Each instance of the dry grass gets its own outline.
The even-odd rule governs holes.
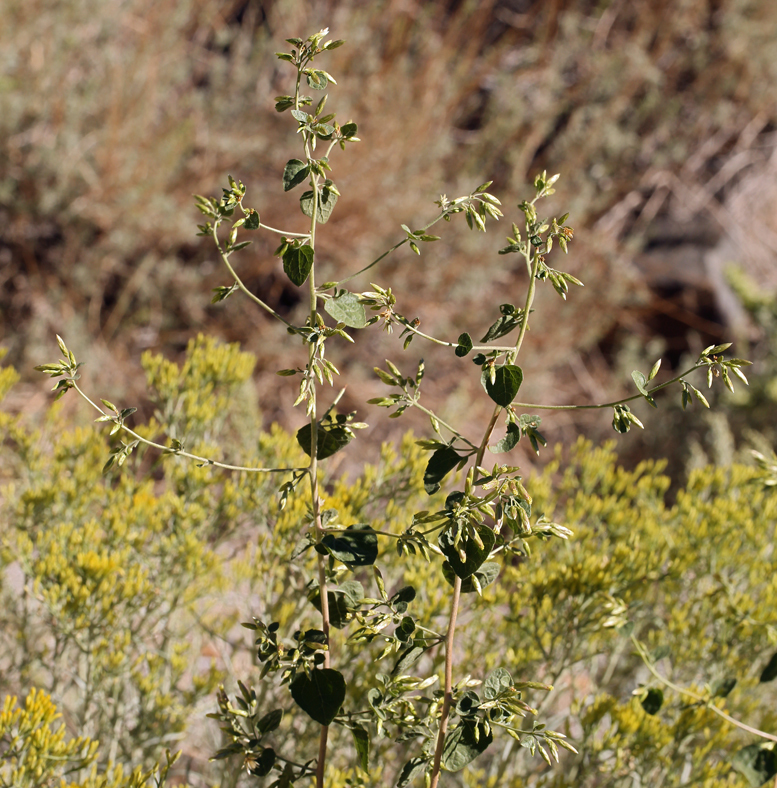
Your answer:
[[[397,226],[429,216],[437,194],[462,192],[488,177],[508,206],[523,198],[530,175],[542,168],[563,172],[556,208],[571,211],[578,233],[568,267],[588,285],[563,304],[553,295],[540,301],[527,365],[527,397],[590,398],[616,393],[609,371],[625,335],[664,334],[675,358],[721,329],[714,308],[653,300],[631,258],[666,217],[680,217],[686,228],[709,226],[712,237],[760,237],[760,270],[773,271],[773,227],[766,216],[753,230],[749,205],[763,193],[763,184],[747,176],[761,172],[776,120],[777,7],[768,0],[656,2],[425,2],[390,0],[374,3],[229,0],[82,0],[53,7],[39,0],[8,0],[4,8],[0,102],[0,219],[1,341],[23,372],[50,355],[54,330],[89,357],[94,386],[106,395],[136,400],[137,359],[144,347],[179,353],[192,332],[202,328],[242,342],[259,356],[265,372],[287,365],[282,333],[245,305],[230,301],[228,311],[208,305],[210,288],[227,281],[193,233],[192,192],[217,193],[228,171],[249,185],[249,197],[269,224],[301,225],[293,196],[278,197],[281,167],[296,151],[288,118],[273,112],[271,97],[288,90],[288,73],[272,55],[280,39],[328,26],[349,44],[333,53],[328,68],[341,79],[330,100],[342,120],[357,119],[363,142],[333,162],[343,199],[319,240],[319,260],[335,275],[362,265],[398,238]],[[511,259],[495,257],[502,233],[475,238],[461,224],[425,255],[422,267],[402,253],[375,275],[402,294],[402,308],[439,334],[476,333],[492,321],[492,304],[521,298],[523,282]],[[293,314],[299,297],[280,271],[269,239],[244,252],[239,264],[248,282],[284,313]],[[437,403],[462,412],[478,386],[458,387],[456,361],[444,354],[428,387]],[[374,337],[347,366],[348,374],[373,395],[370,368],[397,349]],[[261,373],[258,385],[268,418],[290,419],[277,399],[277,379]],[[20,388],[25,403],[40,384]],[[351,388],[349,406],[361,399]]]

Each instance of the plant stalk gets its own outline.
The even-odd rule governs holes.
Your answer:
[[[457,575],[454,583],[449,624],[445,642],[446,646],[444,689],[444,697],[431,775],[430,788],[438,788],[441,767],[441,761],[452,703],[453,675],[453,651],[455,630],[460,599],[462,581]],[[532,265],[527,257],[530,273],[530,281],[519,335],[514,349],[510,354],[510,363],[514,362],[519,352],[528,328],[528,320],[535,293],[537,268],[539,263],[537,255]],[[483,457],[503,407],[496,404],[477,452],[475,467],[482,466]]]

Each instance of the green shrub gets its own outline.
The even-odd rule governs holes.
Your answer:
[[[220,688],[216,714],[225,738],[214,756],[226,784],[267,776],[279,787],[315,779],[317,786],[425,782],[434,788],[444,770],[446,784],[601,784],[604,770],[612,781],[683,778],[688,766],[702,785],[728,776],[720,719],[733,719],[714,705],[734,690],[733,676],[761,684],[771,680],[770,545],[757,539],[757,517],[774,515],[771,503],[746,469],[699,474],[672,508],[664,503],[668,482],[651,464],[629,473],[617,467],[611,450],[580,442],[563,474],[558,462],[529,484],[510,465],[486,465],[486,451],[505,455],[522,440],[538,453],[545,442],[535,410],[573,410],[578,407],[518,402],[524,374],[518,364],[538,288],[548,283],[563,299],[578,279],[547,264],[553,247],[566,251],[573,235],[565,217],[542,219],[537,208],[559,177],[536,176],[533,199],[519,203],[525,227],[514,224],[503,254],[517,254],[529,276],[522,307],[503,303],[479,345],[466,330],[454,341],[435,338],[400,313],[396,295],[386,286],[355,293],[341,287],[405,244],[416,253],[437,239],[428,229],[459,214],[478,232],[502,215],[487,183],[453,201],[441,195],[436,215],[415,231],[407,225],[395,247],[349,277],[317,285],[317,236],[339,199],[328,154],[358,141],[356,123],[339,124],[300,87],[321,91],[336,80],[312,61],[340,44],[321,31],[278,55],[298,72],[294,95],[276,97],[277,111],[291,110],[305,157],[286,162],[283,191],[308,184],[298,201],[311,229],[299,234],[267,227],[246,199],[246,187],[232,178],[220,198],[196,197],[205,219],[199,234],[212,239],[232,281],[214,292],[218,303],[240,290],[304,346],[305,360],[278,373],[297,379],[307,418],[292,438],[277,431],[250,444],[251,408],[227,409],[253,365],[235,346],[220,348],[203,337],[192,343],[183,368],[149,355],[144,362],[158,410],[153,420],[131,429],[135,409],[94,402],[79,384],[81,363],[59,337],[63,359],[37,368],[57,379],[57,398],[74,388],[118,438],[104,464],[97,461],[102,440],[92,429],[60,432],[50,453],[41,452],[34,437],[10,421],[3,427],[26,461],[19,488],[9,488],[4,561],[17,564],[26,582],[9,607],[8,622],[17,634],[8,659],[24,665],[26,683],[44,684],[77,710],[77,727],[111,743],[104,763],[152,764],[155,749],[184,735],[186,711],[219,681],[219,669],[251,676],[256,689],[239,680],[234,701]],[[400,328],[406,350],[414,339],[447,348],[478,377],[494,412],[476,442],[421,403],[424,362],[407,378],[391,360],[376,374],[393,393],[369,401],[398,415],[412,408],[428,415],[434,437],[404,446],[401,456],[384,447],[382,462],[349,484],[337,476],[337,456],[366,425],[336,411],[342,392],[324,409],[321,399],[339,373],[326,354],[328,347],[373,324]],[[291,284],[307,287],[310,309],[304,324],[294,325],[245,285],[231,259],[257,230],[281,235],[276,253]],[[654,400],[676,383],[684,402],[708,403],[688,377],[699,369],[731,388],[747,361],[726,357],[724,344],[706,348],[688,371],[657,383],[660,361],[647,374],[632,372],[636,394],[605,405],[619,434],[643,425],[628,403]],[[248,597],[258,673],[234,661],[243,651],[232,629],[242,606],[229,604],[226,579]],[[708,655],[714,662],[709,688],[698,692],[676,685],[654,666],[671,640],[681,681],[698,681],[698,672],[685,671]],[[757,744],[732,762],[743,774],[770,775],[769,748]],[[512,759],[513,741],[551,766],[565,748],[572,775],[539,769],[536,760]],[[659,719],[664,691],[641,683],[640,667],[681,696]],[[196,646],[204,635],[221,648],[219,666],[199,665]],[[721,549],[732,545],[750,560],[745,571]],[[745,714],[772,722],[756,703],[742,703]],[[687,651],[674,643],[691,630],[695,639]],[[766,598],[760,609],[749,594]]]

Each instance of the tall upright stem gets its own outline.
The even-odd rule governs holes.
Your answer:
[[[317,543],[323,539],[324,531],[321,516],[321,501],[319,497],[317,459],[318,435],[318,426],[315,376],[313,372],[318,344],[314,340],[309,346],[308,373],[313,384],[310,395],[311,457],[309,469],[310,474],[312,510]],[[330,668],[330,619],[325,561],[325,557],[319,553],[317,557],[322,626],[327,647],[324,653],[324,668]],[[316,773],[316,788],[324,788],[328,734],[329,726],[321,726]],[[310,325],[313,330],[317,325],[317,308],[318,298],[315,286],[315,260],[308,276],[309,294]],[[315,250],[315,238],[319,197],[317,176],[312,176],[313,200],[309,241],[311,250]],[[307,135],[305,141],[305,152],[308,159],[311,154]],[[297,94],[299,90],[298,79]]]
[[[449,623],[445,643],[445,660],[444,697],[435,751],[430,788],[437,788],[441,769],[441,762],[452,703],[453,669],[453,652],[455,632],[462,582],[458,575],[454,582]]]
[[[456,624],[461,592],[462,580],[457,575],[454,582],[448,628],[445,643],[444,696],[431,775],[430,788],[438,788],[441,769],[441,762],[451,711],[453,696],[453,655]],[[510,363],[514,362],[520,351],[528,326],[528,320],[535,293],[537,271],[539,264],[538,255],[533,261],[528,254],[526,260],[530,278],[523,316],[518,337],[514,348],[509,357]],[[477,452],[475,466],[482,466],[484,455],[502,408],[498,404],[494,409]]]

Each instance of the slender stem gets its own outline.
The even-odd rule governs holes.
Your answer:
[[[442,420],[430,410],[423,406],[417,400],[411,400],[409,404],[425,413],[436,420],[438,424],[442,426],[450,432],[456,437],[464,442],[474,449],[479,448],[446,422]]]
[[[451,609],[448,628],[445,643],[445,660],[444,697],[439,728],[434,757],[430,788],[437,788],[441,769],[441,761],[452,703],[453,669],[453,652],[455,632],[462,582],[457,575],[454,583],[451,604]]]
[[[309,233],[302,233],[290,232],[277,229],[263,223],[260,223],[259,227],[266,230],[288,237],[294,237],[307,238],[309,235]]]
[[[441,769],[441,760],[452,703],[452,695],[453,681],[452,677],[454,637],[462,583],[461,578],[455,577],[448,630],[446,638],[445,677],[444,697],[430,783],[430,788],[437,788]],[[536,273],[540,261],[536,255],[532,266],[528,255],[526,264],[530,266],[530,281],[519,335],[514,348],[510,351],[510,361],[514,361],[520,351],[528,326],[528,322],[535,291]],[[480,468],[487,447],[499,416],[503,408],[496,404],[477,452],[475,466]]]
[[[317,542],[321,542],[324,534],[318,485],[317,453],[318,443],[318,424],[315,377],[313,371],[316,360],[318,344],[314,341],[309,343],[308,373],[313,384],[310,393],[309,413],[311,430],[311,458],[309,467],[313,518],[317,536]],[[326,574],[325,557],[318,553],[317,557],[322,626],[327,647],[324,653],[324,669],[329,668],[331,660],[330,649],[330,616],[328,604],[328,591]],[[316,788],[324,788],[328,734],[329,727],[322,724],[319,739],[319,750],[316,767]],[[311,174],[310,183],[313,193],[309,243],[311,250],[315,250],[315,239],[317,220],[319,192],[319,176]],[[308,276],[310,326],[315,330],[317,323],[317,308],[318,298],[315,285],[315,261]],[[303,134],[306,159],[311,159],[310,135],[306,130]],[[299,107],[299,92],[302,64],[298,70],[295,103]]]
[[[520,326],[519,333],[512,355],[512,362],[516,359],[519,353],[528,328],[529,317],[535,294],[536,286],[536,276],[539,265],[539,255],[535,254],[533,264],[530,260],[528,252],[526,256],[527,265],[529,268],[529,282],[526,300]]]
[[[643,394],[637,394],[615,401],[601,404],[587,405],[544,405],[532,403],[523,403],[513,402],[512,407],[531,409],[552,410],[568,410],[599,409],[608,408],[643,398]],[[650,395],[667,387],[681,380],[686,376],[699,369],[707,367],[707,364],[697,364],[689,369],[667,381],[648,390]]]
[[[194,460],[205,465],[217,467],[228,470],[240,471],[254,473],[286,473],[305,472],[307,468],[262,468],[227,464],[187,452],[183,450],[173,450],[169,447],[147,439],[122,423],[119,428],[145,445],[161,450],[167,454],[172,454]],[[104,416],[110,416],[101,408],[71,379],[74,388],[78,394]]]
[[[709,700],[688,689],[678,686],[660,674],[652,664],[644,650],[644,646],[632,634],[631,639],[638,653],[646,667],[655,678],[666,686],[680,694],[685,695],[702,704],[708,709],[731,724],[745,731],[770,741],[777,742],[777,736],[747,725],[732,717],[717,707]]]
[[[247,296],[275,318],[288,327],[292,327],[292,324],[285,319],[280,314],[250,291],[242,281],[228,260],[229,254],[223,250],[219,241],[217,233],[218,225],[213,227],[213,237],[222,260],[237,284],[239,289],[244,292]]]
[[[411,240],[410,238],[406,237],[386,251],[368,265],[356,272],[338,281],[335,286],[341,285],[351,280],[364,273],[375,266],[392,253]],[[421,231],[425,231],[437,223],[451,212],[447,210],[443,210],[440,214],[420,229]]]
[[[398,320],[404,327],[417,335],[429,341],[442,346],[451,347],[458,347],[459,343],[441,340],[425,333],[419,330],[403,317]],[[514,346],[473,345],[471,351],[481,351],[490,352],[494,351],[501,352],[509,352],[514,350]]]

